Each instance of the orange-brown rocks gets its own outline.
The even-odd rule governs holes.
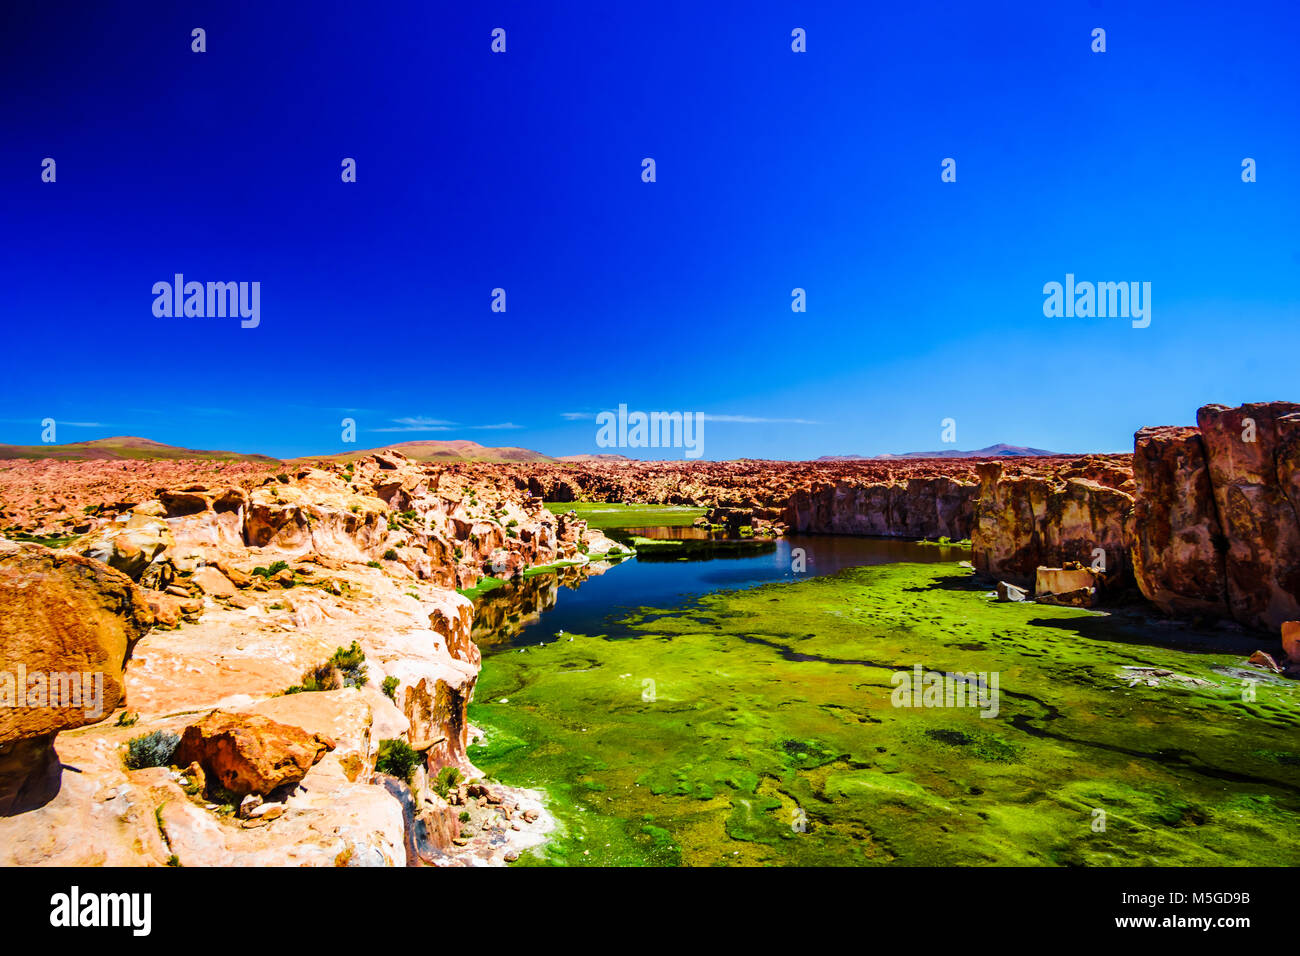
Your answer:
[[[51,750],[57,732],[101,721],[125,699],[123,672],[134,645],[154,620],[140,590],[123,574],[97,561],[32,545],[22,545],[0,540],[0,815],[34,796],[31,786],[33,774],[44,779],[48,771],[58,772]]]
[[[173,761],[182,766],[195,762],[200,765],[209,779],[215,779],[225,790],[240,796],[251,793],[266,795],[278,787],[299,782],[313,765],[336,746],[331,739],[258,715],[214,711],[201,720],[185,727]]]
[[[1225,558],[1227,602],[1234,618],[1247,626],[1278,631],[1283,621],[1300,619],[1300,526],[1294,501],[1293,488],[1298,404],[1289,402],[1249,403],[1236,408],[1208,404],[1198,411],[1197,419],[1207,455],[1209,474],[1218,515],[1227,544]]]
[[[1140,429],[1135,436],[1134,475],[1136,486],[1134,516],[1133,564],[1137,584],[1145,597],[1168,614],[1227,615],[1224,539],[1220,526],[1201,432],[1195,427],[1153,427]]]

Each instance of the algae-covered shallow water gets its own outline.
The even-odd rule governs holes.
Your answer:
[[[1241,665],[1258,641],[1227,629],[1199,631],[1158,621],[1140,610],[1105,613],[993,601],[951,551],[868,539],[808,539],[782,541],[775,555],[666,565],[631,561],[566,589],[553,580],[532,585],[546,611],[512,615],[506,595],[498,599],[496,641],[487,640],[471,719],[487,736],[469,755],[484,772],[506,783],[545,789],[562,828],[554,840],[520,863],[703,865],[758,864],[843,865],[1296,865],[1300,858],[1300,700],[1294,683]],[[928,671],[997,675],[997,716],[981,718],[978,707],[893,707],[894,675],[920,665]],[[1160,677],[1160,686],[1132,685],[1128,667],[1153,666],[1208,682],[1203,686]],[[790,549],[801,546],[816,559],[817,577],[790,573]],[[1253,702],[1243,692],[1243,675],[1256,679]]]

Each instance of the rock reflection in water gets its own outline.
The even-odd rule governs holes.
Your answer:
[[[528,625],[538,620],[541,613],[555,606],[561,588],[575,590],[589,578],[603,574],[620,562],[616,561],[595,561],[584,565],[560,567],[553,570],[524,577],[487,593],[475,605],[472,638],[481,647],[505,644]]]

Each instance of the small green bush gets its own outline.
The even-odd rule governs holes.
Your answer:
[[[369,681],[364,652],[357,641],[353,641],[349,649],[338,647],[330,659],[304,672],[300,685],[291,686],[283,692],[287,695],[306,692],[328,691],[346,687],[363,687]]]
[[[400,739],[383,739],[379,744],[375,767],[376,771],[401,779],[410,784],[422,756],[406,742]]]
[[[432,787],[439,796],[445,799],[449,796],[450,792],[458,786],[462,779],[462,775],[459,769],[453,766],[445,766],[438,771],[432,783]]]
[[[131,739],[128,743],[126,762],[128,768],[134,770],[152,767],[165,767],[170,765],[171,760],[180,741],[180,735],[167,731],[156,731]]]
[[[251,573],[256,576],[260,576],[269,579],[279,572],[288,568],[288,563],[282,560],[277,560],[269,567],[255,567]]]
[[[397,551],[392,548],[388,548],[383,555],[384,560],[393,561],[397,561],[399,558]]]
[[[391,675],[384,678],[381,685],[382,692],[396,703],[395,692],[399,682],[397,677]]]

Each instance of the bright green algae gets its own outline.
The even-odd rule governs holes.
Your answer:
[[[616,637],[571,634],[545,646],[488,651],[470,714],[488,738],[469,755],[485,773],[508,784],[543,788],[562,827],[546,848],[520,861],[581,864],[1224,865],[1300,864],[1300,697],[1293,682],[1239,669],[1245,654],[1221,650],[1229,633],[1160,625],[1139,611],[1112,615],[1032,604],[995,603],[958,564],[895,564],[844,571],[834,576],[713,594],[674,612],[644,611],[620,623]],[[1000,713],[990,720],[972,708],[894,708],[891,675],[917,664],[928,670],[999,673]],[[1213,686],[1129,686],[1121,667],[1148,664],[1213,682]],[[1241,673],[1260,677],[1255,702],[1243,702]]]

